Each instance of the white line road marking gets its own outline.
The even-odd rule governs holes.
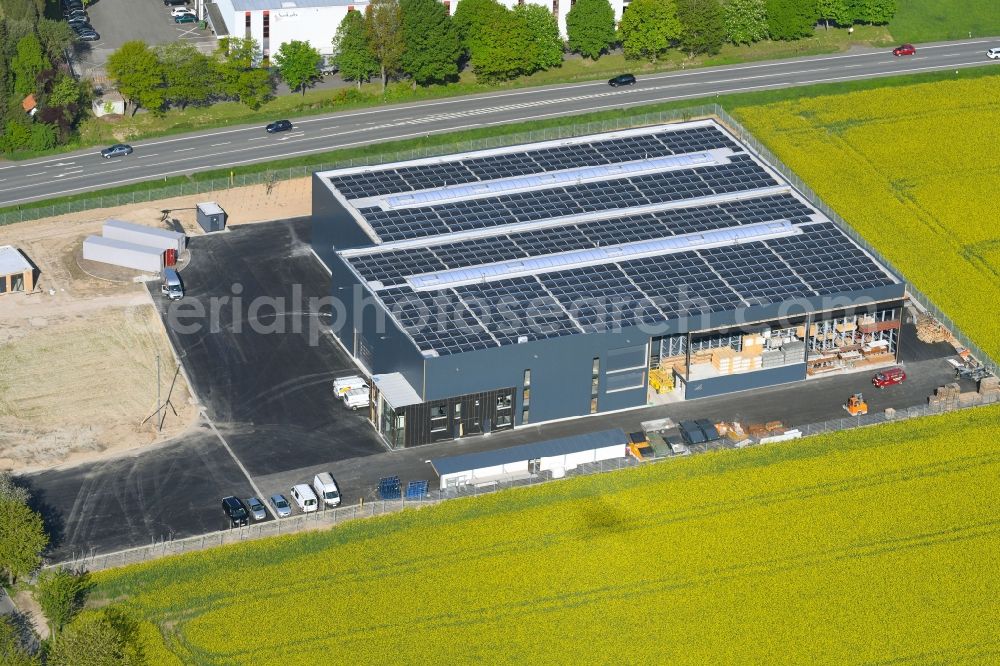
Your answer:
[[[269,137],[256,137],[248,139],[248,141],[255,141],[262,140],[267,138]]]
[[[82,172],[84,170],[82,169],[83,168],[72,171],[70,171],[55,175],[54,177],[57,178],[62,178],[66,176]]]
[[[225,145],[232,143],[227,141],[228,142],[224,142],[213,144],[211,144],[210,147],[215,147]]]
[[[236,455],[226,440],[221,434],[208,416],[206,412],[202,410],[202,415],[212,430],[249,482],[257,497],[261,499],[265,497],[260,490],[247,470]]]
[[[76,163],[74,162],[57,162],[54,166],[58,167],[74,165]]]
[[[862,79],[872,77],[866,73],[814,79],[804,81],[765,83],[716,91],[711,90],[664,96],[654,101],[662,102],[710,96],[714,92],[721,94],[730,94],[752,90],[780,88],[789,86]],[[373,143],[371,139],[334,145],[270,155],[266,159],[252,158],[213,165],[209,168],[223,168],[240,165]],[[436,129],[429,129],[422,132],[402,134],[380,137],[378,141],[389,141],[480,126],[492,126],[506,124],[511,120],[498,120]],[[535,104],[524,103],[495,108],[494,111],[507,111],[532,106],[543,106],[587,99],[593,96],[579,96],[560,100],[542,100]],[[383,129],[398,126],[398,123],[389,123],[373,128],[357,127],[343,131],[297,140],[306,141],[367,132],[373,129]],[[189,168],[157,173],[102,184],[103,188],[122,184],[190,172]],[[644,99],[627,102],[619,98],[610,104],[590,106],[587,110],[592,111],[653,103],[653,100]],[[900,66],[898,71],[879,73],[886,75],[903,74],[924,71],[939,70],[940,66],[914,67]],[[517,120],[522,121],[565,115],[567,110],[549,113],[521,115]],[[976,66],[983,64],[980,59],[972,62],[952,63],[948,67]],[[11,204],[35,198],[26,197],[0,202],[4,204]],[[251,149],[243,148],[215,155],[228,155]],[[92,188],[63,189],[63,194]],[[24,185],[8,189],[9,192],[34,186]],[[475,109],[464,115],[478,115],[484,111]],[[199,159],[216,156],[211,155],[200,155]],[[698,86],[712,85],[712,81]],[[596,96],[609,96],[608,92]],[[641,89],[647,93],[651,89]],[[767,78],[761,76],[748,78]],[[670,86],[661,86],[666,90]]]
[[[26,174],[25,177],[32,177],[42,175],[46,173],[46,171],[42,171],[44,172],[33,173],[31,174]]]
[[[196,147],[188,147],[190,148],[177,149],[173,152],[184,152],[188,151],[195,150]]]
[[[136,159],[140,159],[152,157],[159,155],[157,154],[145,154],[136,158]]]

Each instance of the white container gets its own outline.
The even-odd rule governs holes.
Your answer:
[[[158,274],[162,268],[163,264],[163,251],[155,248],[123,241],[95,236],[88,236],[83,243],[83,258],[85,259]]]

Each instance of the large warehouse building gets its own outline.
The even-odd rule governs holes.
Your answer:
[[[241,38],[252,38],[261,46],[261,57],[272,57],[283,43],[293,40],[307,41],[324,56],[333,56],[332,42],[338,28],[349,10],[364,11],[368,4],[367,0],[215,0],[206,4],[207,17],[217,35]],[[557,20],[562,37],[566,39],[566,17],[576,0],[499,0],[508,9],[521,4],[536,4],[549,8]],[[616,22],[620,20],[629,0],[611,0]],[[450,14],[454,14],[458,0],[441,0]]]
[[[390,445],[401,447],[546,421],[801,381],[816,375],[894,362],[906,285],[811,206],[774,170],[711,119],[313,175],[313,249],[331,272],[334,296],[342,310],[334,329],[341,343],[373,377],[372,419]]]

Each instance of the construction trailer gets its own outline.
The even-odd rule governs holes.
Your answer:
[[[102,234],[105,239],[110,239],[138,245],[156,248],[162,252],[172,249],[179,254],[185,248],[186,236],[182,233],[135,224],[117,220],[107,220],[103,226]]]
[[[621,428],[601,431],[517,446],[432,460],[431,464],[439,476],[441,490],[466,487],[479,487],[531,478],[547,471],[554,478],[560,478],[570,471],[584,464],[626,458],[629,438]]]
[[[33,265],[24,257],[20,251],[12,246],[0,246],[0,294],[15,292],[32,292],[35,287],[35,270]]]
[[[89,236],[83,241],[83,259],[121,266],[127,268],[154,273],[160,272],[163,267],[165,251],[158,248],[105,237]]]
[[[227,215],[218,203],[214,202],[197,203],[196,212],[196,218],[198,223],[206,233],[221,231],[225,229]]]

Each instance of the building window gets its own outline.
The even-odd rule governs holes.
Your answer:
[[[531,369],[526,369],[523,374],[522,391],[522,412],[521,423],[526,425],[529,421],[530,392],[531,380]]]
[[[599,383],[600,361],[599,356],[592,359],[592,379],[591,394],[590,413],[592,414],[598,412]]]
[[[431,430],[433,432],[437,432],[446,431],[448,428],[448,415],[447,404],[443,403],[430,406]]]
[[[557,16],[559,11],[559,0],[553,0],[552,7],[552,13]]]
[[[446,14],[451,14],[450,9],[450,5],[451,3],[447,0],[443,2],[444,7],[446,11]]]
[[[264,10],[263,15],[263,38],[268,40],[269,36],[270,23],[269,18],[269,11]]]
[[[247,11],[245,14],[245,38],[251,38],[251,12]]]

